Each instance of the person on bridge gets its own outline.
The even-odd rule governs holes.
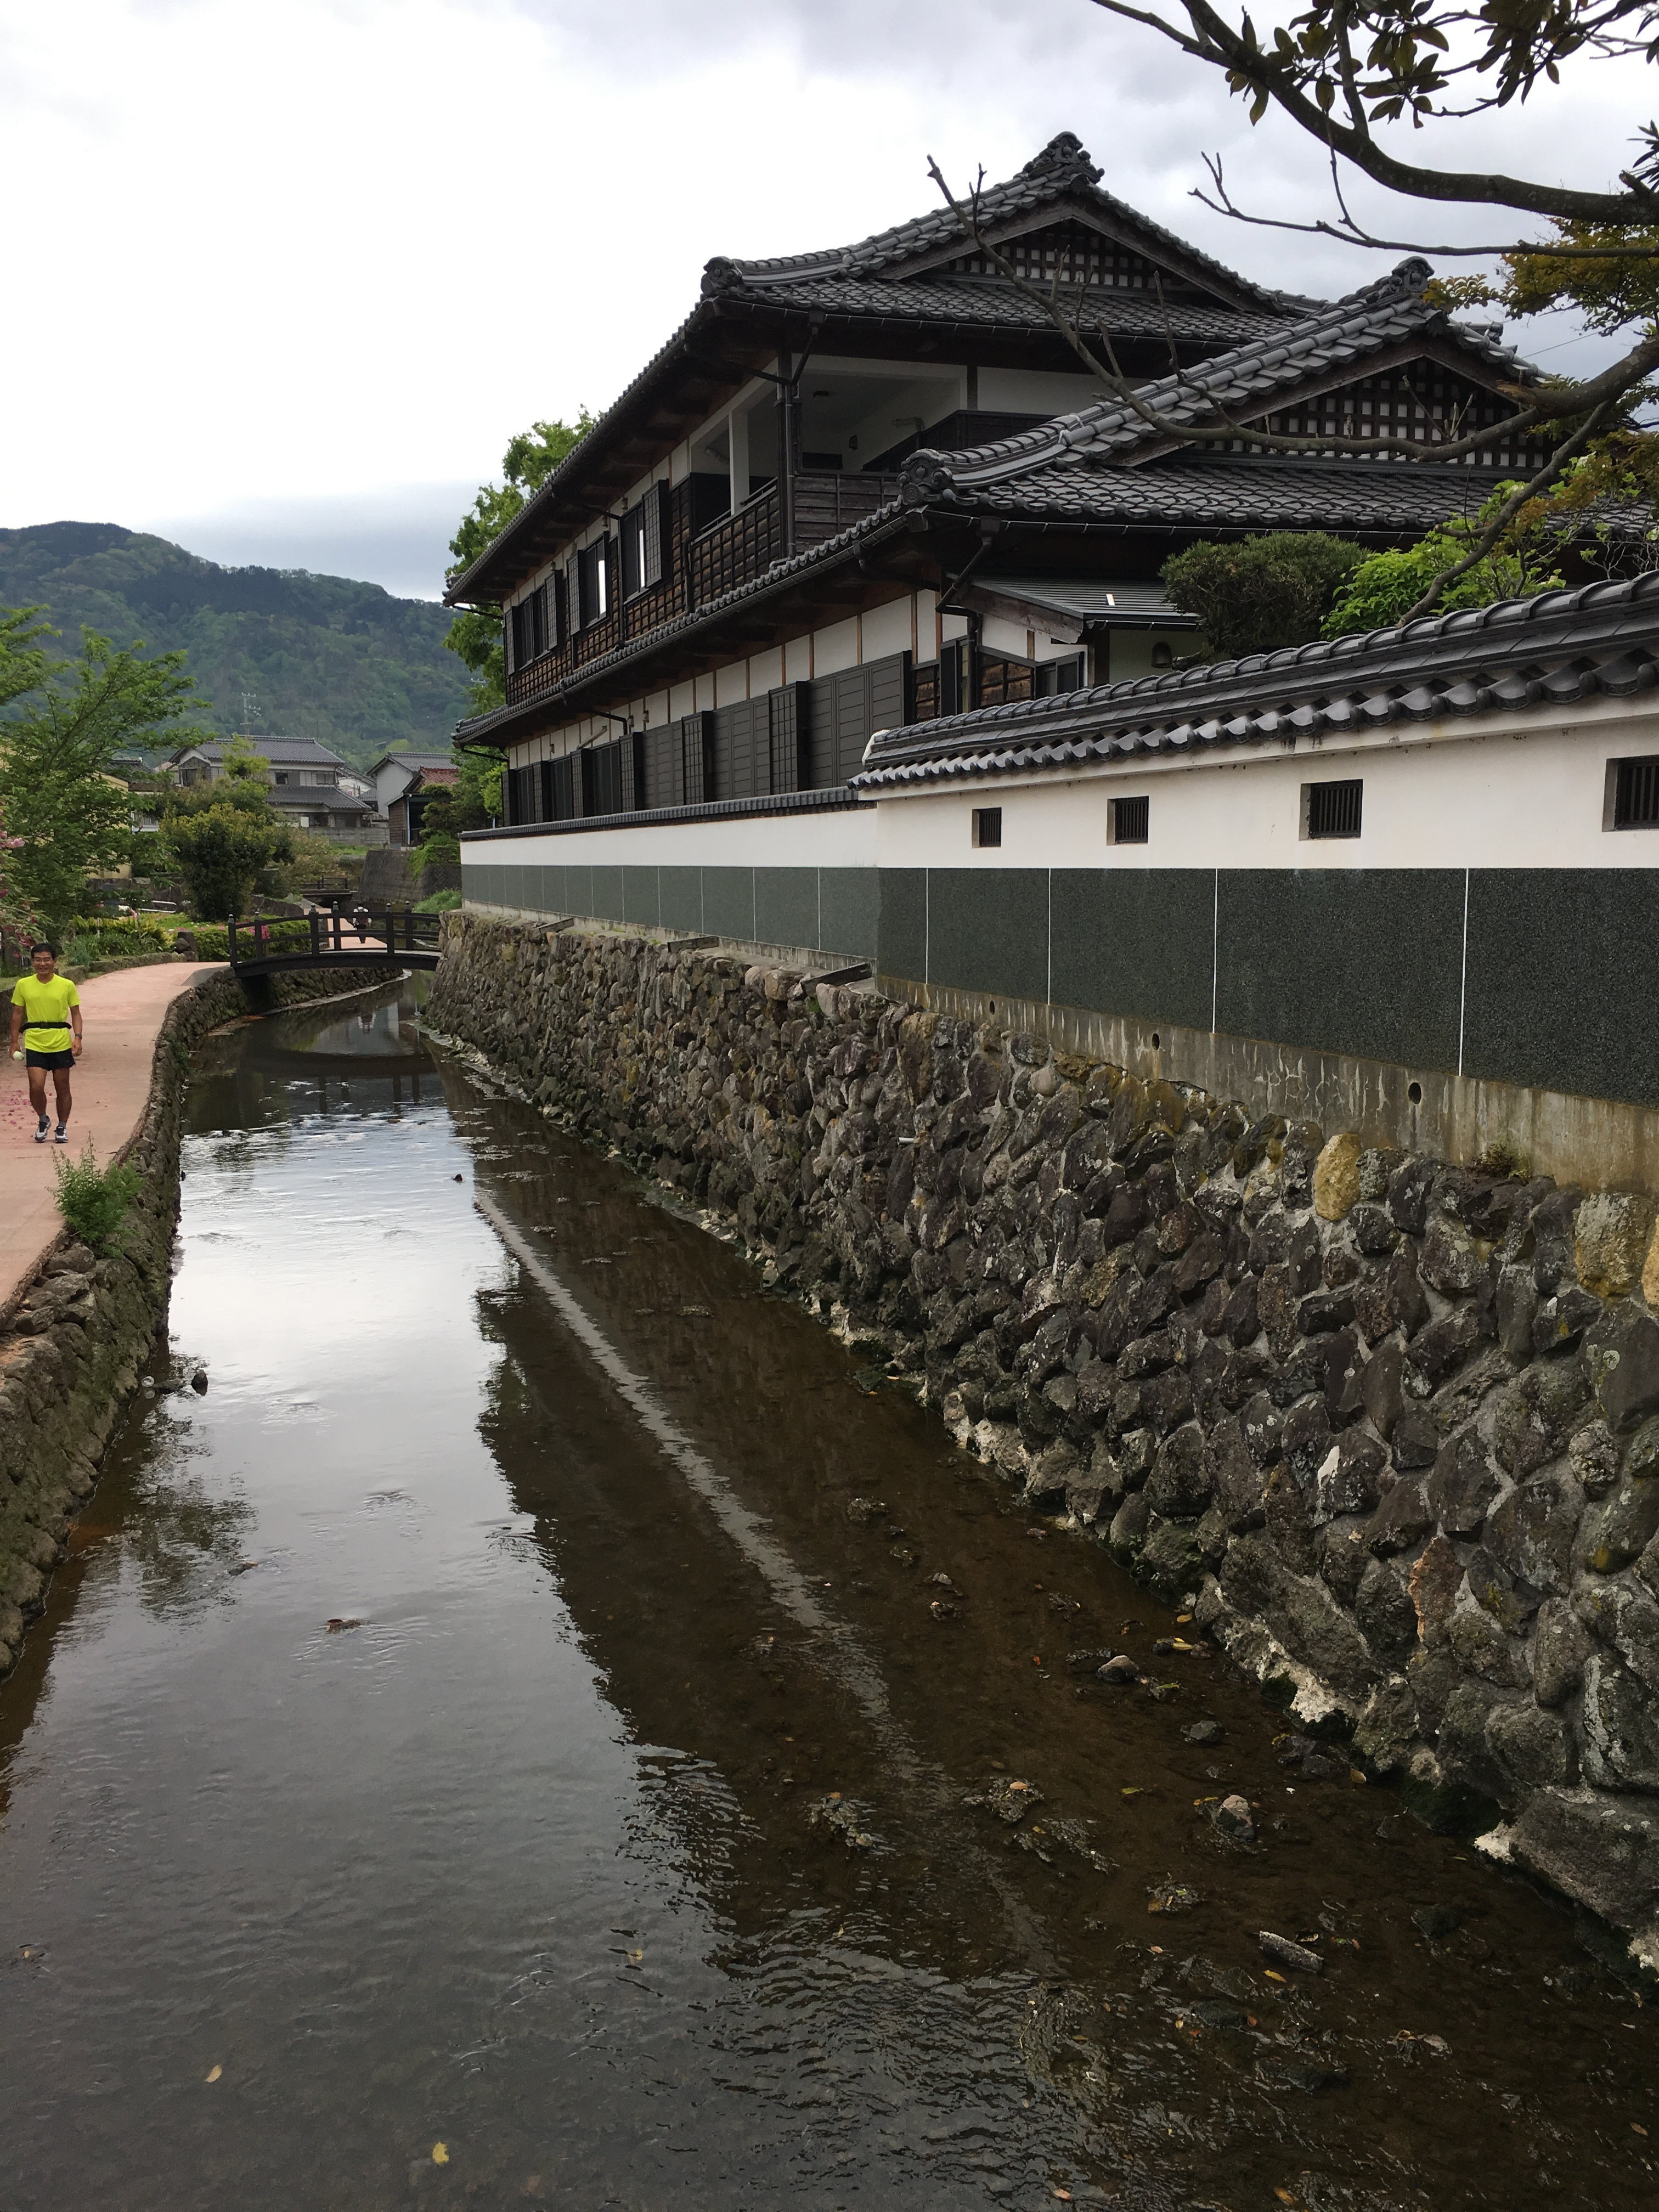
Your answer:
[[[32,950],[33,975],[20,978],[14,988],[11,1015],[10,1047],[14,1059],[26,1057],[30,1100],[39,1119],[33,1140],[44,1144],[52,1130],[46,1104],[46,1073],[52,1074],[57,1104],[56,1142],[67,1144],[67,1126],[71,1109],[70,1073],[82,1049],[82,1018],[78,991],[73,981],[56,975],[56,946],[40,942]],[[20,1050],[20,1038],[27,1038],[26,1052]]]

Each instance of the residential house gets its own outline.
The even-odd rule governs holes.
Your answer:
[[[459,780],[459,771],[453,763],[419,769],[391,805],[388,814],[389,838],[392,847],[408,848],[420,843],[427,806],[434,793],[453,790]]]
[[[447,595],[452,604],[504,606],[507,702],[459,727],[458,741],[505,754],[507,820],[515,826],[844,787],[873,729],[1152,672],[1192,647],[1157,583],[1165,557],[1194,539],[1279,528],[1335,530],[1374,547],[1400,544],[1479,505],[1499,478],[1543,451],[1529,444],[1463,466],[1263,453],[1248,434],[1254,424],[1318,435],[1408,421],[1426,434],[1514,411],[1501,389],[1536,377],[1486,324],[1458,320],[1433,302],[1420,260],[1335,303],[1268,291],[1198,252],[1101,188],[1098,168],[1068,133],[981,200],[984,233],[1110,344],[1165,428],[1102,394],[1042,311],[988,264],[945,206],[854,246],[761,262],[710,261],[692,315]],[[1227,441],[1179,434],[1220,407],[1241,427]]]
[[[351,844],[385,843],[386,835],[371,799],[347,787],[342,779],[353,777],[346,762],[313,739],[262,735],[255,749],[268,763],[267,780],[273,805],[293,827]],[[187,787],[218,782],[225,775],[226,743],[216,740],[185,747],[173,757],[171,766],[179,782]]]
[[[408,809],[394,818],[394,808],[424,777],[427,792],[453,781],[454,761],[451,751],[409,751],[389,752],[380,757],[369,768],[376,807],[388,823],[393,845],[416,842],[406,834],[399,836],[399,827],[407,828]]]

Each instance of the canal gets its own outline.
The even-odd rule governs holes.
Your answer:
[[[1659,2042],[1611,1937],[1457,1840],[1431,1836],[1340,1756],[1284,1741],[1289,1724],[1088,1541],[1042,1522],[732,1251],[632,1181],[422,1045],[411,999],[243,1025],[204,1047],[190,1092],[177,1280],[164,1342],[0,1705],[0,2166],[13,2208],[574,2206],[705,2208],[1255,2207],[1651,2206]],[[1160,1689],[1109,1687],[1067,1663],[1080,1651],[1127,1651]],[[1254,1802],[1256,1840],[1230,1841],[1211,1809],[1235,1792]],[[1316,1954],[1317,1974],[1264,1954],[1263,1929]]]

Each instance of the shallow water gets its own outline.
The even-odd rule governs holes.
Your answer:
[[[410,1003],[245,1025],[213,1046],[191,1091],[179,1273],[157,1381],[204,1367],[207,1395],[155,1391],[134,1407],[0,1707],[0,2136],[8,2203],[21,2208],[498,2205],[967,2208],[1077,2203],[1440,2207],[1653,2203],[1654,2016],[1601,1960],[1594,1929],[1509,1874],[1401,1819],[1388,1792],[1286,1773],[1273,1747],[1284,1723],[1215,1656],[1152,1654],[1177,1627],[1089,1540],[1042,1528],[902,1397],[859,1387],[856,1361],[729,1250],[532,1115],[424,1052]],[[1066,1652],[1126,1648],[1178,1689],[1162,1701],[1078,1680]],[[1237,1788],[1261,1807],[1257,1847],[1224,1844],[1196,1802]],[[1325,1974],[1270,1979],[1256,1932],[1314,1940]],[[1014,1826],[982,1800],[1017,1779],[1042,1797]],[[1198,1897],[1177,1912],[1149,1910],[1171,1883]],[[1224,1725],[1218,1747],[1184,1740],[1200,1717]]]

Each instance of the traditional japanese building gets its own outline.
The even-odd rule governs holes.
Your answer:
[[[1192,650],[1191,625],[1168,606],[1157,579],[1168,554],[1191,542],[1281,528],[1329,530],[1376,547],[1413,541],[1436,521],[1475,510],[1501,477],[1540,456],[1529,448],[1487,453],[1477,465],[1270,453],[1251,439],[1253,428],[1334,436],[1396,426],[1432,437],[1514,412],[1502,389],[1535,379],[1489,325],[1455,319],[1433,303],[1419,260],[1335,303],[1269,292],[1202,255],[1101,188],[1099,169],[1068,133],[981,200],[981,233],[1029,277],[1041,280],[1138,380],[1148,413],[1103,397],[1040,306],[991,264],[945,205],[854,246],[760,262],[713,259],[688,320],[447,596],[505,609],[507,704],[459,728],[459,741],[506,755],[505,820],[515,829],[709,807],[797,811],[806,794],[844,793],[873,731],[1152,672]],[[1239,435],[1197,435],[1220,412]]]

